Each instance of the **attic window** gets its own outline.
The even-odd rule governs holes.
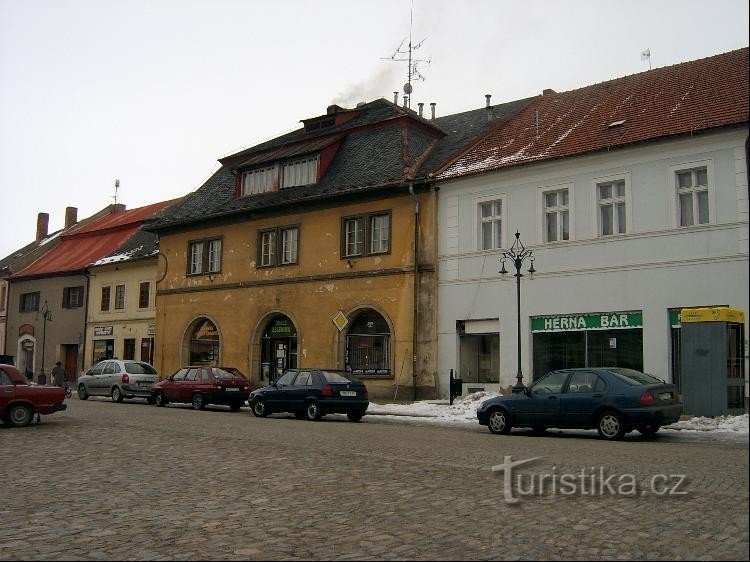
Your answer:
[[[618,120],[613,122],[608,125],[608,128],[612,128],[623,125],[626,121],[626,119],[621,119],[623,120]]]
[[[330,127],[335,124],[335,117],[326,117],[319,120],[305,123],[305,131],[310,131]]]
[[[293,160],[264,166],[247,171],[242,174],[242,195],[244,196],[262,193],[287,188],[317,183],[319,156],[315,155]]]

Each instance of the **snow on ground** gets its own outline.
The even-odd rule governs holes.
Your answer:
[[[366,414],[402,422],[417,421],[442,425],[449,424],[478,424],[476,416],[476,410],[482,402],[500,394],[481,391],[454,400],[453,405],[449,405],[448,400],[420,401],[409,404],[382,404],[371,402]],[[679,433],[697,435],[713,434],[718,437],[722,434],[728,434],[747,437],[749,433],[748,414],[736,416],[724,416],[713,418],[695,417],[666,426],[662,430],[669,430],[672,435]]]

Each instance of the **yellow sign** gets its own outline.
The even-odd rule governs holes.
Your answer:
[[[705,308],[685,308],[681,310],[680,318],[682,323],[713,322],[727,322],[744,323],[744,312],[740,310],[726,307],[707,307]]]
[[[341,310],[331,319],[337,328],[341,332],[345,328],[348,323],[348,320],[345,314]]]

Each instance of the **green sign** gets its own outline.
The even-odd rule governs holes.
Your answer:
[[[531,332],[547,332],[620,329],[641,328],[643,323],[641,311],[632,311],[628,312],[616,312],[560,315],[531,317]]]
[[[271,324],[267,333],[271,336],[275,336],[290,337],[296,335],[296,331],[290,321],[286,318],[278,318]]]

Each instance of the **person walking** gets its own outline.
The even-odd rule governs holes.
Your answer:
[[[60,361],[57,361],[51,373],[51,377],[55,386],[63,387],[65,382],[65,371],[62,366]]]

